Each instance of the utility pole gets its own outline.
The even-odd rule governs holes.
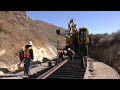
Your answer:
[[[58,53],[59,41],[59,35],[57,33],[57,53]]]
[[[59,38],[60,30],[56,30],[57,38],[57,55],[58,53],[58,48],[59,44],[58,46],[59,42]]]

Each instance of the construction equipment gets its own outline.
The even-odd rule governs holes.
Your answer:
[[[83,67],[87,67],[87,60],[88,52],[88,48],[89,36],[87,28],[82,27],[84,28],[79,28],[78,35],[78,52],[81,57],[82,62],[83,61],[81,64],[85,66]]]
[[[87,63],[88,49],[89,35],[87,28],[84,27],[84,25],[81,29],[80,27],[79,30],[77,30],[76,25],[75,23],[74,25],[74,21],[75,20],[71,19],[69,25],[68,23],[69,30],[65,32],[64,32],[61,30],[59,30],[59,35],[65,36],[66,38],[66,51],[68,47],[69,48],[70,48],[74,50],[76,54],[78,54],[81,58],[81,66],[87,67]]]

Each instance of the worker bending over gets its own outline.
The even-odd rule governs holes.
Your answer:
[[[75,52],[69,48],[68,49],[68,58],[73,61],[74,55],[75,57]]]
[[[63,50],[59,52],[59,60],[64,60],[63,56],[64,54],[64,50]]]

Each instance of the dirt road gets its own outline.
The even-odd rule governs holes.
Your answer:
[[[120,79],[120,75],[118,74],[116,70],[109,66],[103,63],[98,61],[91,58],[88,58],[88,64],[87,62],[88,68],[87,66],[86,72],[84,78],[87,79]]]

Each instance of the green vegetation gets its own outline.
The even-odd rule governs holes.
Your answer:
[[[91,34],[89,35],[90,41],[91,44],[92,42],[92,46],[100,46],[104,45],[105,47],[105,44],[108,48],[111,44],[116,43],[120,43],[120,30],[117,31],[111,34],[106,33],[102,34]]]
[[[4,27],[0,25],[0,33],[3,32],[6,34],[7,34],[7,31],[3,28]]]

